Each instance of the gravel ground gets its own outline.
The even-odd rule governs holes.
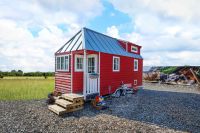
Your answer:
[[[154,90],[165,91],[176,92],[187,93],[191,93],[200,94],[200,87],[199,87],[196,85],[189,85],[191,86],[183,85],[171,85],[165,84],[153,83],[149,83],[145,82],[144,85],[146,89]]]
[[[136,95],[130,95],[119,98],[106,99],[110,109],[98,111],[92,108],[89,103],[86,103],[83,110],[72,113],[67,114],[61,117],[47,110],[47,107],[44,100],[18,101],[0,101],[0,133],[19,132],[132,132],[140,133],[139,132],[153,133],[157,133],[161,132],[163,133],[186,132],[192,132],[196,133],[200,132],[200,97],[198,89],[192,92],[194,93],[188,93],[188,90],[186,88],[178,87],[181,89],[169,89],[168,86],[164,87],[161,87],[156,84],[144,83],[145,89],[140,90]],[[169,86],[173,88],[177,86]],[[180,91],[183,89],[183,92]]]

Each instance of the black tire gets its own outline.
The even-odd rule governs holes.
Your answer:
[[[49,93],[48,96],[48,98],[52,98],[53,97],[53,93]]]
[[[115,93],[115,97],[117,97],[117,98],[121,96],[121,90],[117,90]]]
[[[122,90],[121,92],[121,96],[125,96],[126,94],[126,90]]]

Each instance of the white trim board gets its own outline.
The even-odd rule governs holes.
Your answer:
[[[131,52],[133,52],[137,53],[138,51],[138,47],[134,46],[131,46]],[[133,48],[134,48],[134,49],[133,50]],[[136,49],[136,50],[135,51],[135,49]]]

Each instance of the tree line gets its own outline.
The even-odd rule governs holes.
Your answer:
[[[44,76],[46,78],[50,76],[54,76],[54,72],[38,72],[40,71],[36,72],[24,72],[21,70],[11,70],[9,73],[8,71],[6,72],[0,71],[0,78],[6,77],[9,76],[28,76],[26,77],[30,76],[33,77],[31,76],[36,77]]]

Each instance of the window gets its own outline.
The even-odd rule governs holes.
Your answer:
[[[136,59],[134,59],[134,71],[138,71],[138,60]]]
[[[56,64],[57,62],[56,69],[57,70],[61,69],[60,68],[60,57],[57,57],[56,60],[57,61]]]
[[[75,55],[75,71],[83,71],[83,56],[81,55]]]
[[[118,57],[113,57],[113,71],[119,71],[120,69],[120,58]]]
[[[96,65],[95,67],[95,57],[88,57],[88,73],[95,73],[96,70],[95,69]]]
[[[59,69],[64,70],[64,57],[65,56],[61,57],[61,68]]]
[[[137,85],[137,80],[134,80],[134,85]]]
[[[136,52],[137,54],[138,50],[138,47],[134,46],[131,46],[131,52]]]
[[[65,55],[63,56],[62,54],[61,56],[57,56],[56,59],[56,70],[63,71],[69,71],[69,55]]]
[[[65,56],[65,57],[64,70],[70,71],[69,70],[69,56]]]

